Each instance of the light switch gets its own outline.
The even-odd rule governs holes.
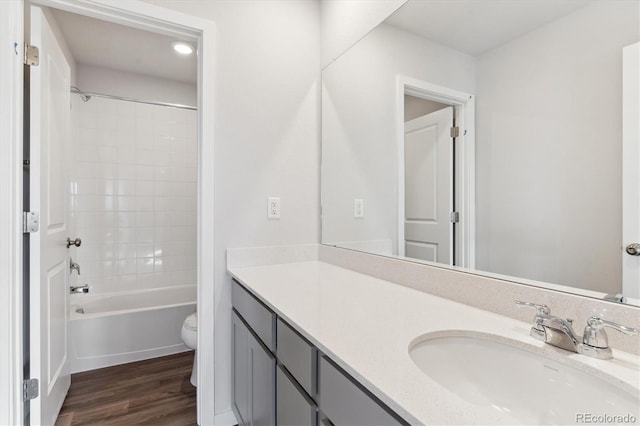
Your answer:
[[[364,216],[364,200],[362,199],[354,199],[354,218],[363,218]]]
[[[268,219],[279,219],[280,217],[280,198],[278,197],[269,197],[268,200]]]

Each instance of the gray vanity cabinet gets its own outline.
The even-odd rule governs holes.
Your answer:
[[[319,395],[318,399],[323,421],[327,424],[340,425],[362,426],[377,425],[402,425],[406,423],[382,404],[377,401],[353,379],[338,367],[324,355],[319,360]]]
[[[238,283],[234,281],[232,285],[233,395],[233,410],[240,425],[322,426],[331,425],[398,425],[407,424],[325,355],[321,354],[316,347]]]
[[[233,308],[232,312],[233,374],[233,408],[239,424],[244,425],[267,426],[276,424],[276,392],[275,385],[276,361],[275,356],[272,352],[275,347],[275,314],[234,281],[232,289],[232,300]]]

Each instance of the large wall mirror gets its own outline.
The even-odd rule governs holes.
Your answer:
[[[633,250],[640,236],[640,174],[638,94],[640,37],[640,2],[633,0],[596,0],[518,1],[478,0],[442,1],[410,0],[322,71],[322,160],[321,171],[322,243],[336,246],[470,270],[475,273],[499,276],[518,282],[637,304],[640,294],[640,249]]]

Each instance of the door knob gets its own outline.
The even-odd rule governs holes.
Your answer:
[[[631,243],[633,244],[629,244],[626,248],[626,251],[629,255],[638,256],[640,255],[640,244],[638,243]]]
[[[67,238],[67,246],[68,248],[72,246],[79,247],[80,247],[82,242],[80,238],[75,238],[75,240],[71,240],[70,238]]]

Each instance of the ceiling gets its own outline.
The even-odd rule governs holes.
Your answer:
[[[567,15],[588,4],[594,0],[424,0],[410,0],[385,22],[459,51],[476,56],[525,34],[537,28]]]
[[[197,63],[195,54],[184,56],[175,52],[172,47],[172,43],[179,40],[174,38],[96,19],[63,11],[52,9],[54,16],[72,54],[77,63],[91,65],[174,80],[186,83],[195,84],[197,79]]]

